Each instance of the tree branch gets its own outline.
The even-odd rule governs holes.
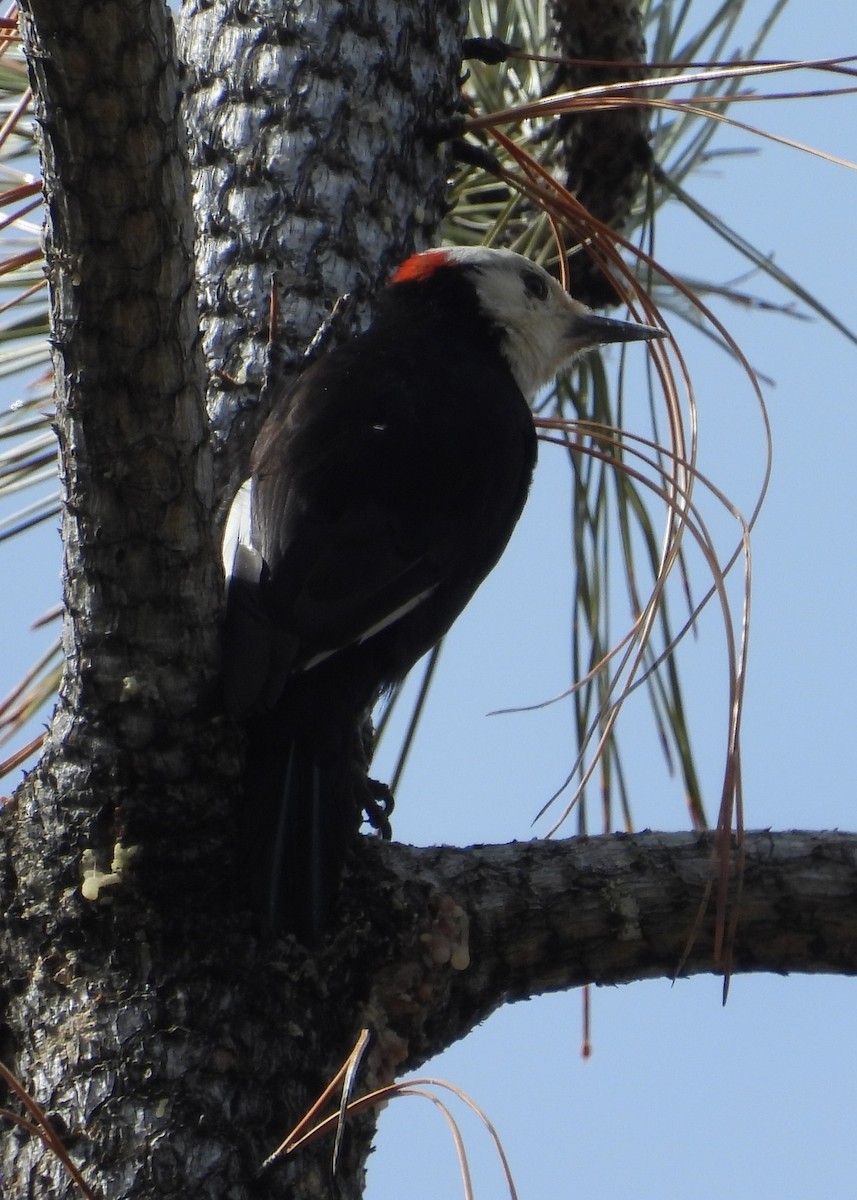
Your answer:
[[[419,914],[394,967],[383,962],[376,969],[368,1011],[387,1015],[384,1053],[399,1052],[412,1068],[465,1034],[503,1003],[588,984],[617,984],[648,978],[722,971],[713,958],[713,906],[708,905],[691,948],[687,949],[716,866],[712,834],[644,833],[466,848],[369,846],[364,870],[388,873],[373,920],[380,932],[402,912]],[[857,834],[765,831],[747,834],[732,970],[857,974]]]
[[[648,137],[650,109],[642,107],[570,114],[561,121],[564,134],[560,152],[566,167],[566,186],[595,217],[620,231],[625,227],[652,160]],[[555,34],[560,52],[574,60],[559,67],[546,92],[551,93],[639,78],[646,52],[639,6],[632,0],[617,0],[607,7],[598,0],[556,0],[554,6]],[[612,283],[586,254],[575,256],[570,263],[570,291],[591,306],[616,305],[620,300]],[[593,60],[596,65],[587,65],[586,60]]]
[[[56,896],[79,885],[82,871],[115,875],[110,863],[123,861],[121,846],[158,845],[144,871],[160,883],[170,856],[182,878],[189,844],[196,848],[211,836],[212,793],[230,773],[217,749],[226,739],[200,701],[219,670],[220,573],[211,521],[213,491],[203,397],[203,362],[198,349],[190,186],[169,12],[160,0],[108,0],[95,14],[86,1],[23,0],[21,18],[38,119],[46,205],[45,254],[50,293],[63,504],[65,672],[39,777],[46,786],[35,825],[24,797],[14,853],[19,879],[30,876],[46,921],[57,919]],[[200,833],[181,836],[195,821]]]
[[[121,714],[117,724],[135,746],[151,737],[151,694],[173,716],[197,702],[200,684],[216,670],[217,587],[210,530],[211,482],[199,460],[207,438],[202,401],[202,358],[194,349],[197,326],[193,269],[189,175],[178,111],[178,78],[172,58],[170,18],[161,1],[109,0],[94,19],[86,3],[54,4],[33,0],[22,5],[22,20],[39,124],[46,205],[45,255],[52,305],[52,336],[63,486],[64,581],[68,614],[64,642],[67,660],[62,696],[73,715],[85,705],[93,720]],[[139,663],[159,663],[142,679]]]

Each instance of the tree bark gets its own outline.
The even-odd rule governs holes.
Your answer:
[[[406,1052],[405,1063],[411,1070],[468,1032],[504,1003],[591,983],[612,985],[650,978],[723,972],[725,963],[715,961],[713,884],[718,872],[713,833],[642,833],[459,848],[368,845],[362,869],[375,881],[374,929],[384,929],[385,914],[418,914],[410,928],[398,920],[389,941],[397,948],[389,963],[367,961],[373,978],[369,1010],[395,1015],[391,1031]],[[742,873],[736,871],[738,852],[733,850],[733,892],[730,898],[739,918],[729,965],[732,972],[857,974],[857,834],[761,831],[744,835]]]

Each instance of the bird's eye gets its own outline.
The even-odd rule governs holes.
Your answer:
[[[524,286],[527,292],[538,300],[542,301],[546,299],[548,295],[548,284],[546,279],[543,275],[532,272],[526,272],[523,277]]]

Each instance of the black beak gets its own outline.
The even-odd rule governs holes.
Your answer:
[[[570,332],[572,337],[598,344],[658,339],[669,336],[667,331],[656,327],[599,316],[591,313],[575,317]]]

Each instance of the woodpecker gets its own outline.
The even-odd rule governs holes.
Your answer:
[[[365,812],[377,810],[378,786],[367,777],[370,759],[369,715],[381,692],[398,681],[443,636],[500,557],[523,509],[536,460],[536,436],[529,405],[538,391],[578,354],[597,344],[663,337],[661,329],[598,316],[572,298],[544,269],[512,251],[482,248],[425,250],[400,266],[378,300],[373,322],[365,332],[311,364],[272,412],[254,444],[250,476],[234,498],[225,529],[223,555],[228,588],[224,652],[224,688],[227,711],[247,727],[247,752],[241,852],[265,929],[294,932],[306,945],[315,945],[328,929],[345,855]]]

